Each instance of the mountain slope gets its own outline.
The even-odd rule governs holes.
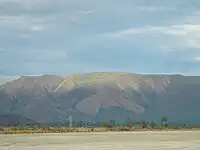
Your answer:
[[[33,124],[38,123],[30,119],[23,116],[18,115],[14,114],[2,114],[4,115],[0,115],[0,125],[12,125],[27,124]]]
[[[131,73],[122,73],[118,72],[114,73],[110,72],[104,72],[100,73],[92,73],[75,75],[64,77],[49,75],[34,77],[22,77],[9,83],[0,86],[0,114],[10,114],[25,115],[26,117],[36,121],[49,122],[65,122],[70,114],[74,120],[93,120],[98,121],[108,119],[115,119],[121,121],[123,121],[130,117],[134,120],[147,119],[158,120],[163,116],[168,116],[170,120],[174,121],[193,122],[200,122],[200,116],[198,115],[200,112],[199,106],[200,102],[200,77],[193,77],[177,75],[143,75]]]

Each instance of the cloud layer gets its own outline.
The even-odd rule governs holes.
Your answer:
[[[84,3],[80,0],[0,0],[0,75],[5,76],[17,76],[31,74],[41,74],[45,73],[62,74],[66,74],[99,71],[127,71],[143,73],[173,73],[198,74],[200,69],[200,46],[199,42],[200,38],[200,2],[193,0],[170,0],[166,1],[158,0],[130,0],[120,1],[112,0],[108,1],[104,0],[100,1],[85,0]]]

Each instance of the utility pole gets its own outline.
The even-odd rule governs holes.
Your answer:
[[[69,126],[71,129],[72,125],[72,116],[69,116]]]

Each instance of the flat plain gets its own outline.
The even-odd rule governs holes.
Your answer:
[[[51,134],[45,134],[23,135],[0,135],[0,150],[200,150],[200,131],[151,131],[142,132],[116,132],[94,133],[73,133]]]

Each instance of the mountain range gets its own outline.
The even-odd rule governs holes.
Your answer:
[[[0,124],[6,124],[15,122],[19,119],[22,123],[27,121],[42,122],[48,123],[53,122],[64,122],[68,120],[68,116],[72,116],[73,120],[98,121],[113,119],[120,122],[129,119],[134,121],[141,120],[152,120],[156,122],[160,121],[160,117],[167,116],[170,122],[196,123],[200,123],[200,76],[166,75],[145,75],[133,73],[115,72],[96,72],[92,73],[78,74],[64,77],[53,75],[31,76],[23,76],[0,86]]]

